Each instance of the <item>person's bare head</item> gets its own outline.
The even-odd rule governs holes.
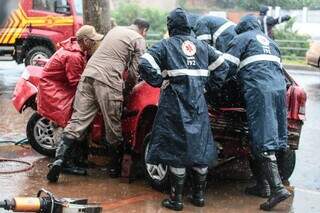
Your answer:
[[[139,34],[140,34],[144,37],[146,37],[150,26],[149,22],[144,19],[140,18],[138,18],[133,22],[133,26],[134,25],[138,27]]]
[[[87,53],[89,57],[90,56],[93,55],[93,54],[99,45],[104,36],[101,34],[97,33],[94,27],[89,25],[84,25],[76,32],[77,41],[82,51]]]

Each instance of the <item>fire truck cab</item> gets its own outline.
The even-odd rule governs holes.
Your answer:
[[[0,58],[9,59],[13,59],[18,63],[24,63],[27,65],[33,64],[35,59],[44,58],[48,58],[55,52],[58,47],[58,43],[70,37],[75,35],[76,31],[80,28],[83,22],[82,15],[82,0],[5,0],[3,6],[6,16],[0,16],[0,19],[6,19],[4,20],[0,20],[0,23],[4,23],[0,27]]]

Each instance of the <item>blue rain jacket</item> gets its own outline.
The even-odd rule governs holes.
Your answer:
[[[193,30],[199,40],[202,40],[209,41],[209,44],[216,48],[218,50],[222,52],[225,52],[229,43],[236,35],[236,33],[234,29],[236,25],[232,22],[226,19],[220,17],[210,16],[204,16],[198,20]]]
[[[280,51],[276,43],[265,35],[261,30],[260,25],[256,17],[252,16],[245,16],[240,22],[235,29],[238,34],[230,44],[224,57],[229,63],[231,70],[237,73],[243,87],[244,96],[246,104],[247,116],[250,133],[250,138],[253,152],[256,153],[267,151],[285,149],[287,148],[287,120],[286,97],[286,85],[285,78],[282,67]]]
[[[191,31],[185,12],[179,8],[170,13],[167,22],[170,38],[161,41],[153,46],[141,58],[139,66],[139,71],[142,79],[154,87],[162,87],[161,92],[158,109],[153,126],[149,150],[147,158],[147,162],[153,164],[158,164],[160,163],[179,168],[193,166],[204,167],[212,165],[215,161],[217,157],[216,147],[214,142],[208,115],[208,110],[204,94],[204,89],[207,81],[207,89],[213,89],[221,87],[228,71],[228,66],[223,57],[206,43],[198,40],[190,35]]]

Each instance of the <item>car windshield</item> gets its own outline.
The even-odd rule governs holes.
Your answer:
[[[75,0],[75,6],[76,12],[78,16],[82,16],[83,14],[83,7],[82,2],[84,1],[80,0]]]

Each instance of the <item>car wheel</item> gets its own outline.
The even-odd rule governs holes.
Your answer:
[[[296,162],[296,154],[294,150],[287,150],[289,151],[277,153],[277,159],[279,171],[281,177],[284,181],[288,180],[291,176],[294,170]]]
[[[169,185],[169,171],[168,166],[162,164],[156,165],[146,163],[146,157],[149,150],[150,141],[151,137],[151,133],[147,134],[144,140],[143,164],[145,172],[146,181],[155,189],[160,191],[164,191],[168,189]]]
[[[43,155],[45,155],[50,157],[54,157],[56,149],[60,140],[61,140],[63,128],[59,127],[53,122],[43,117],[37,113],[34,113],[31,117],[28,122],[26,131],[28,140],[34,150]]]
[[[35,65],[36,64],[35,61],[37,59],[46,59],[50,58],[53,54],[53,52],[49,49],[47,47],[41,46],[37,46],[35,47],[34,47],[27,52],[25,60],[25,66],[31,65]]]

